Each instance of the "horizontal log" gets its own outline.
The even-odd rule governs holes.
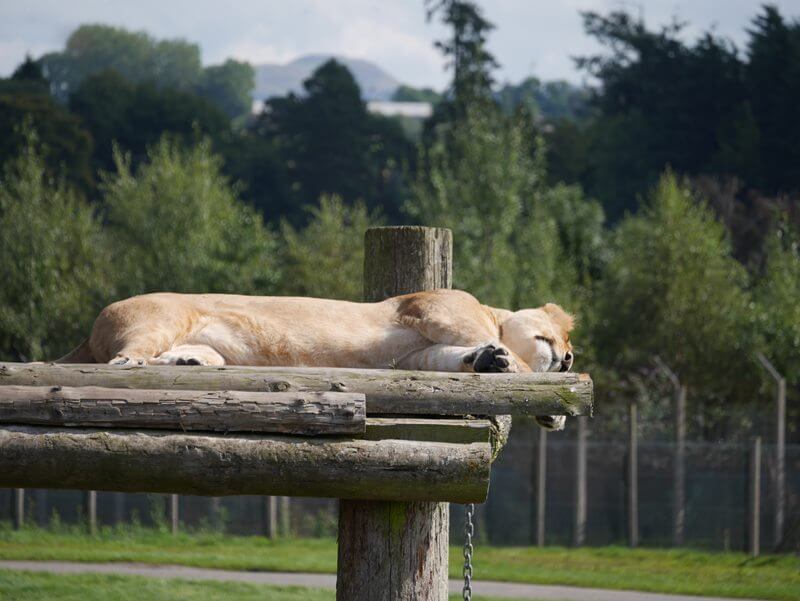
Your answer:
[[[591,415],[593,394],[592,381],[587,374],[565,373],[488,374],[330,368],[158,366],[116,366],[101,364],[30,364],[0,363],[0,384],[10,385],[85,386],[91,385],[115,388],[220,390],[291,392],[321,392],[330,391],[363,393],[366,397],[368,415],[541,415]]]
[[[359,440],[351,438],[305,438],[279,435],[174,433],[161,431],[109,430],[23,426],[2,426],[0,430],[0,487],[81,489],[114,491],[172,493],[216,496],[235,495],[275,495],[417,501],[483,502],[488,490],[491,451],[489,443],[460,444],[402,440]]]
[[[356,434],[365,432],[365,399],[363,394],[334,392],[272,392],[130,389],[97,387],[27,386],[0,385],[0,423],[26,424],[55,426],[118,427],[229,432],[269,432],[307,435],[330,434]]]

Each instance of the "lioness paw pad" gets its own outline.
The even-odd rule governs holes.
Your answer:
[[[487,343],[476,348],[465,356],[463,360],[466,365],[471,366],[473,371],[477,373],[493,373],[514,372],[518,371],[516,365],[508,349],[499,344]]]

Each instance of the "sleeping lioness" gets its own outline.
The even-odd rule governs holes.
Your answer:
[[[376,303],[359,303],[311,298],[238,296],[234,295],[157,293],[138,296],[111,304],[98,315],[89,338],[58,362],[67,363],[105,362],[122,365],[228,365],[390,368],[439,371],[522,372],[568,371],[574,359],[569,338],[574,319],[555,304],[513,312],[483,305],[468,293],[455,290],[438,290],[395,297]],[[541,426],[551,429],[563,428],[564,417],[537,417]]]

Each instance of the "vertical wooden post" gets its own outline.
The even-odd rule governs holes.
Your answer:
[[[89,535],[94,536],[97,532],[97,492],[93,490],[85,491],[85,507],[87,524]]]
[[[786,381],[782,376],[778,381],[778,388],[776,402],[776,467],[775,502],[774,546],[778,547],[783,542],[785,507],[785,443],[786,421]]]
[[[12,492],[12,511],[14,526],[14,528],[18,530],[23,528],[25,521],[25,489],[21,488],[15,488]]]
[[[118,492],[113,493],[114,522],[117,526],[125,521],[125,493]]]
[[[448,546],[449,508],[447,503],[425,502],[393,502],[350,500],[342,499],[339,504],[337,590],[337,601],[446,601],[448,597]],[[423,227],[390,227],[368,229],[365,239],[364,301],[380,301],[391,296],[438,288],[450,288],[452,280],[452,235],[449,230]]]
[[[47,489],[37,489],[35,492],[35,505],[36,523],[41,527],[47,527],[49,518],[48,511],[48,493]]]
[[[209,516],[211,528],[217,531],[223,531],[222,514],[222,502],[220,497],[211,497],[209,500]]]
[[[537,546],[541,547],[545,546],[546,488],[547,443],[547,430],[538,427],[538,447],[536,477],[536,533],[535,542]]]
[[[685,515],[685,472],[686,450],[686,403],[687,391],[686,386],[680,385],[676,391],[675,416],[675,448],[673,472],[673,495],[674,499],[673,512],[673,544],[681,547],[684,543]]]
[[[638,422],[638,414],[636,401],[632,401],[629,405],[629,423],[628,464],[627,468],[628,476],[628,528],[629,546],[633,548],[638,546],[639,533],[638,516],[638,434],[637,430]]]
[[[286,496],[281,496],[279,499],[279,530],[280,536],[289,538],[291,535],[290,503],[290,497]]]
[[[750,487],[749,528],[749,552],[754,558],[760,555],[760,517],[761,495],[760,487],[761,479],[761,438],[756,436],[753,440],[750,461]]]
[[[168,498],[169,500],[169,516],[171,533],[174,535],[178,534],[179,526],[179,494],[170,494]]]
[[[273,539],[278,536],[277,503],[277,500],[275,496],[263,496],[264,534],[266,538]]]
[[[777,385],[776,398],[776,434],[775,438],[776,454],[775,501],[774,543],[776,547],[780,545],[783,539],[785,508],[785,443],[786,421],[786,380],[763,353],[759,352],[755,355],[762,365],[775,380]]]
[[[575,472],[576,476],[575,489],[576,498],[575,509],[574,542],[574,546],[582,546],[585,541],[585,534],[587,510],[587,461],[586,454],[587,424],[586,417],[582,416],[577,418],[576,447],[576,468]]]

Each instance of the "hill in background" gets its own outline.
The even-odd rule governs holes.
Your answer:
[[[314,70],[331,58],[336,60],[348,68],[355,78],[361,89],[365,100],[390,100],[401,83],[371,61],[360,59],[354,59],[340,56],[319,54],[303,56],[286,64],[268,64],[254,65],[256,75],[253,99],[259,101],[275,96],[284,96],[290,92],[301,93],[303,81],[310,77]]]

